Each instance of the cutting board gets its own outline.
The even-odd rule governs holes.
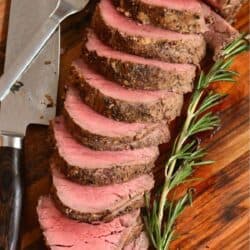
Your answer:
[[[249,127],[250,123],[249,118],[249,53],[244,53],[236,59],[233,68],[241,74],[236,85],[218,84],[214,86],[217,90],[230,94],[226,101],[217,108],[222,121],[220,129],[210,136],[203,138],[203,143],[208,149],[207,158],[217,161],[213,165],[199,168],[193,176],[203,178],[189,184],[196,189],[193,205],[187,208],[178,220],[176,226],[179,238],[171,244],[171,249],[201,250],[205,249],[248,250],[250,245],[249,230],[249,214],[250,210],[249,187],[250,174],[249,169]],[[36,216],[36,207],[39,196],[48,193],[50,188],[49,165],[49,158],[51,151],[47,139],[48,132],[46,127],[38,126],[29,126],[25,143],[25,154],[23,162],[24,198],[20,242],[22,250],[41,250],[46,249]],[[58,113],[60,113],[63,96],[63,87],[67,80],[69,65],[79,54],[82,30],[86,22],[85,14],[81,13],[66,21],[62,28],[62,45],[61,70],[58,103]],[[4,63],[4,56],[10,0],[0,0],[0,69]],[[235,26],[242,31],[248,31],[249,6],[245,5],[239,14]],[[155,174],[159,184],[163,177],[162,171],[158,169]],[[187,186],[180,186],[176,192],[181,195]],[[167,147],[162,148],[163,154]]]

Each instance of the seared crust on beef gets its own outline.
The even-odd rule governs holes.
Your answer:
[[[130,227],[130,228],[129,232],[124,235],[122,235],[121,239],[114,245],[117,245],[119,249],[124,249],[125,245],[126,246],[135,240],[139,237],[144,227],[142,220],[140,216],[138,216],[137,215],[136,220],[132,225],[125,225],[126,221],[122,221],[121,224],[123,223],[125,229],[126,228]],[[42,213],[38,212],[40,211],[38,210],[43,208],[39,208],[43,202],[44,204],[44,199],[49,199],[52,203],[51,197],[47,198],[43,197],[41,197],[38,203],[38,207],[37,208],[39,221],[44,234],[45,240],[48,247],[48,249],[52,247],[49,243],[49,238],[46,238],[46,233],[48,229],[49,228],[44,227],[44,226],[41,220],[45,218],[40,217]],[[120,233],[120,231],[111,231],[111,234],[104,235],[103,237],[111,235],[118,233]],[[67,245],[57,245],[58,248],[63,249],[66,247],[67,249]],[[56,207],[54,202],[53,205],[57,210],[57,205]],[[70,246],[73,247],[74,247],[74,245]],[[47,215],[50,216],[50,215],[51,214]],[[112,241],[111,244],[113,244]],[[62,236],[63,238],[63,233]]]
[[[244,0],[225,0],[224,3],[220,3],[221,1],[210,0],[206,0],[206,2],[207,2],[213,6],[219,14],[223,16],[225,19],[231,23],[234,22],[235,17],[242,5],[248,1]],[[218,3],[218,4],[216,3],[217,1]]]
[[[195,78],[196,71],[196,67],[193,66],[192,70],[177,71],[176,69],[172,69],[168,71],[156,66],[147,64],[140,64],[128,61],[122,61],[118,59],[110,57],[106,57],[98,55],[96,51],[90,51],[83,45],[83,51],[82,55],[85,61],[91,65],[94,69],[102,74],[111,80],[116,81],[125,87],[136,89],[155,90],[165,89],[171,91],[178,93],[184,93],[191,92],[193,87],[193,82]],[[85,44],[88,39],[85,35]]]
[[[145,204],[144,200],[144,196],[145,195],[141,194],[136,197],[134,197],[120,207],[114,210],[112,210],[108,209],[100,213],[82,213],[78,211],[76,211],[68,207],[61,202],[56,193],[56,191],[55,187],[52,187],[52,195],[56,205],[58,209],[68,217],[79,221],[90,223],[94,223],[100,221],[104,222],[108,222],[115,218],[116,217],[130,212],[136,209],[143,207]]]
[[[216,13],[209,7],[205,4],[201,4],[204,12],[206,22],[208,27],[208,31],[204,33],[204,36],[209,47],[213,50],[214,50],[214,61],[218,60],[222,56],[221,53],[225,47],[238,37],[240,36],[240,33],[232,26],[220,16]]]
[[[98,89],[88,84],[88,79],[85,79],[83,74],[80,77],[79,73],[74,66],[72,66],[70,75],[69,80],[72,84],[77,84],[80,89],[82,98],[84,102],[94,110],[99,113],[105,116],[113,119],[118,121],[133,122],[159,122],[165,119],[167,122],[171,121],[180,115],[183,103],[183,95],[176,94],[172,93],[170,96],[160,98],[156,101],[152,102],[135,102],[133,103],[118,99],[114,99],[113,97],[105,95]]]
[[[128,181],[138,176],[146,173],[150,173],[156,161],[157,157],[147,164],[137,164],[119,165],[115,165],[109,168],[99,168],[93,169],[82,168],[78,166],[73,166],[66,162],[62,157],[56,149],[52,160],[55,164],[55,166],[59,168],[62,173],[69,179],[80,184],[85,184],[106,185],[116,183],[120,183]]]
[[[159,155],[158,147],[155,148],[155,155],[147,164],[143,164],[134,162],[133,163],[129,162],[126,164],[121,165],[119,164],[114,164],[108,168],[82,168],[79,166],[72,165],[65,160],[63,155],[61,155],[57,147],[57,144],[53,128],[52,129],[53,123],[51,123],[49,130],[49,139],[54,148],[54,153],[52,159],[51,157],[51,162],[69,179],[77,183],[84,185],[88,184],[101,185],[105,185],[125,182],[146,173],[150,173],[152,169],[155,165],[155,162]]]
[[[134,36],[129,35],[107,24],[102,16],[100,6],[98,5],[92,19],[92,26],[98,36],[101,40],[115,49],[148,58],[159,59],[163,61],[174,63],[188,63],[198,65],[202,59],[205,55],[206,49],[206,44],[204,39],[202,35],[194,35],[188,39],[181,39],[169,40],[168,38],[164,39],[155,39],[148,37],[144,37],[137,35],[135,30]],[[140,26],[137,27],[140,29]]]
[[[218,10],[219,12],[228,22],[233,23],[235,20],[235,18],[240,9],[243,4],[247,2],[247,0],[243,0],[235,2],[234,0],[234,4],[232,4],[229,2],[228,4],[224,4],[222,8]]]
[[[203,33],[205,28],[205,24],[203,22],[201,13],[195,13],[188,11],[184,10],[180,11],[161,7],[154,5],[149,5],[139,0],[113,0],[114,4],[118,7],[120,11],[124,12],[126,16],[132,16],[135,20],[139,21],[144,24],[152,24],[166,29],[183,33]]]
[[[95,150],[104,151],[117,151],[129,149],[133,149],[154,146],[164,143],[168,142],[170,139],[170,134],[168,126],[165,122],[152,124],[148,126],[134,137],[109,137],[90,133],[89,131],[85,130],[76,124],[67,111],[68,110],[64,110],[65,123],[67,127],[70,132],[78,141],[86,146]]]

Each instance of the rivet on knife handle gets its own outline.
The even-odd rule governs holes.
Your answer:
[[[14,250],[18,249],[17,245],[19,236],[19,228],[21,215],[22,197],[21,178],[20,174],[21,158],[21,149],[18,149],[22,142],[22,138],[13,136],[1,136],[0,147],[0,250]]]

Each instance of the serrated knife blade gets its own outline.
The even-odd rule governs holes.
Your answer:
[[[59,71],[60,34],[57,30],[27,70],[18,81],[9,95],[5,98],[1,104],[0,117],[0,131],[2,135],[0,137],[0,189],[0,249],[12,250],[16,250],[18,241],[20,213],[21,209],[22,192],[20,183],[21,181],[19,170],[21,163],[20,159],[22,143],[22,139],[25,134],[27,125],[32,123],[47,124],[55,116]],[[10,13],[5,66],[5,70],[11,66],[15,59],[35,32],[46,20],[57,5],[57,0],[12,0]]]

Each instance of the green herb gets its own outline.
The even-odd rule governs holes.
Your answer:
[[[169,192],[179,185],[185,182],[191,175],[197,166],[212,164],[212,161],[206,161],[202,160],[206,153],[205,149],[199,147],[195,136],[199,133],[213,130],[221,124],[218,116],[211,112],[211,108],[219,104],[225,95],[213,92],[214,91],[207,92],[208,88],[212,83],[220,81],[229,82],[233,83],[238,73],[229,69],[235,56],[240,53],[249,49],[249,44],[244,38],[243,34],[235,40],[224,49],[222,53],[222,58],[215,63],[207,74],[201,72],[196,88],[191,97],[184,124],[180,133],[176,139],[169,158],[165,166],[165,180],[159,196],[154,197],[153,203],[151,203],[150,195],[146,195],[146,214],[144,218],[146,228],[152,244],[156,250],[164,250],[168,249],[171,241],[175,238],[174,225],[177,218],[184,209],[186,205],[191,203],[192,199],[192,191],[189,189],[183,197],[176,201],[172,201],[168,200],[168,196]]]

